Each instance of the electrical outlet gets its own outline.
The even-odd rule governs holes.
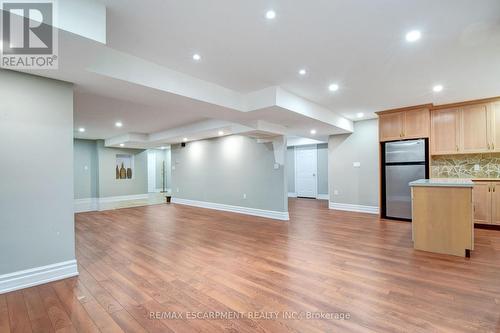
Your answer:
[[[479,164],[475,164],[474,167],[474,171],[478,172],[479,170],[480,172],[480,165]]]
[[[339,195],[339,191],[338,190],[334,190],[334,195]]]
[[[247,197],[246,193],[243,194],[243,199],[246,199]]]
[[[276,170],[280,169],[278,168],[280,167],[278,163],[275,163],[274,165],[274,169]]]
[[[360,162],[353,162],[353,167],[356,168],[360,168],[361,164]]]
[[[175,170],[176,168],[174,164],[172,167],[172,170]]]
[[[176,192],[179,193],[179,188],[176,188]]]

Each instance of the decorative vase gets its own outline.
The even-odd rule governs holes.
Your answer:
[[[132,170],[131,168],[127,168],[127,178],[130,179],[132,178]]]
[[[124,167],[123,161],[120,169],[120,179],[126,179],[127,177],[127,173],[125,168]]]
[[[116,165],[116,179],[119,179],[120,177],[120,173],[118,165]]]

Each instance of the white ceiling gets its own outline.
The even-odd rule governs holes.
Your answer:
[[[255,0],[249,1],[219,0],[215,2],[203,0],[142,0],[139,6],[136,1],[104,0],[108,10],[108,46],[240,92],[249,92],[277,85],[352,119],[361,111],[373,117],[373,112],[385,109],[432,102],[441,103],[500,95],[500,7],[499,0],[315,0],[301,1],[279,0]],[[410,29],[421,29],[423,36],[419,42],[408,45],[403,36]],[[265,20],[265,12],[272,7],[277,13],[276,20]],[[338,82],[341,90],[332,94],[327,89],[329,82]],[[445,89],[441,94],[434,94],[431,87],[437,83],[443,84]],[[198,64],[190,58],[195,51],[203,57]],[[297,72],[301,67],[308,70],[307,77],[299,77]]]
[[[315,0],[301,1],[279,0],[219,0],[215,2],[203,0],[100,0],[107,8],[107,44],[102,44],[83,37],[77,32],[59,31],[59,70],[32,72],[38,75],[75,82],[75,128],[86,127],[86,133],[75,133],[76,137],[98,139],[119,138],[128,133],[151,134],[188,128],[193,124],[203,124],[215,120],[239,124],[263,131],[252,123],[262,121],[283,126],[288,135],[313,138],[325,141],[329,135],[350,132],[357,113],[364,112],[364,119],[375,117],[374,111],[426,103],[440,104],[500,95],[500,0]],[[422,30],[422,40],[412,44],[405,42],[405,33],[412,29]],[[272,21],[265,20],[265,11],[273,8],[278,16]],[[438,94],[432,92],[432,85],[444,84],[444,90]],[[328,91],[329,83],[339,83],[340,89],[333,93]],[[192,60],[194,52],[202,56],[200,63]],[[302,78],[297,72],[303,67],[309,73]],[[118,119],[125,125],[119,129],[113,126]],[[83,17],[77,28],[80,32],[85,23]],[[91,0],[72,0],[82,2],[82,7]],[[317,129],[317,135],[310,135],[311,129]],[[90,27],[98,23],[87,21]]]

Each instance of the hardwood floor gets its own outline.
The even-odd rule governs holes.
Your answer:
[[[470,259],[414,251],[411,242],[411,223],[378,220],[377,216],[328,210],[326,201],[291,199],[290,204],[290,223],[242,215],[177,205],[163,205],[76,214],[77,257],[81,276],[0,296],[0,332],[217,332],[221,331],[240,332],[500,332],[500,230],[476,230],[476,249]],[[220,315],[245,316],[238,319],[222,319],[206,320],[186,318],[198,310],[202,316],[218,311]],[[297,320],[283,317],[296,315],[300,312],[311,313],[322,318]],[[342,320],[323,318],[341,312],[350,318]],[[152,312],[158,312],[159,319],[150,318]],[[176,314],[183,318],[172,319],[164,318]]]

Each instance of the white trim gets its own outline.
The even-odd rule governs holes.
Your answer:
[[[321,200],[329,200],[329,194],[318,194],[316,198],[316,199]]]
[[[369,206],[350,204],[339,203],[335,203],[330,201],[329,204],[329,209],[340,210],[344,211],[357,212],[373,214],[379,214],[379,207],[373,206]]]
[[[94,198],[74,199],[74,212],[77,213],[95,211],[100,211],[109,209],[113,209],[114,206],[111,204],[122,202],[140,200],[147,200],[150,196],[147,194],[140,194],[136,195],[132,195],[118,196],[98,198]]]
[[[296,198],[297,197],[297,193],[295,192],[288,192],[288,197]]]
[[[63,262],[16,272],[2,275],[0,275],[0,294],[9,292],[34,286],[71,277],[79,275],[78,271],[77,262],[76,260],[72,260]]]
[[[176,198],[172,198],[172,203],[191,206],[224,211],[256,216],[268,218],[273,219],[289,221],[289,213],[287,212],[272,211],[246,207],[228,205],[201,201],[184,199]]]
[[[141,200],[148,199],[148,194],[139,194],[135,195],[126,195],[122,196],[104,197],[98,199],[99,203],[99,205],[105,203],[110,203],[126,201],[137,200]]]
[[[74,212],[77,213],[93,211],[97,211],[98,209],[98,198],[86,198],[82,199],[74,199]]]

